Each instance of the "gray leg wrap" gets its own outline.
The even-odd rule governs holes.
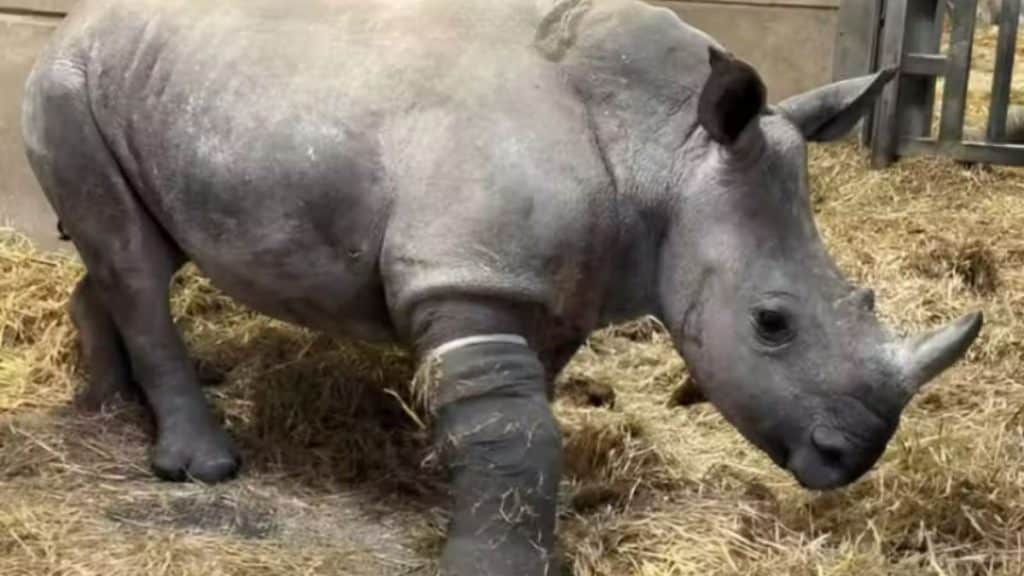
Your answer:
[[[547,401],[544,370],[535,353],[523,344],[490,341],[447,351],[436,360],[435,375],[439,380],[436,432],[442,458],[450,474],[454,500],[452,521],[440,571],[444,576],[495,575],[538,576],[558,574],[553,551],[558,486],[561,473],[561,434]]]

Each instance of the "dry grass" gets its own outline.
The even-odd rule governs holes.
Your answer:
[[[989,323],[968,359],[912,403],[900,432],[875,472],[849,489],[825,495],[806,493],[749,446],[707,405],[673,409],[670,399],[687,374],[663,333],[649,321],[603,331],[582,350],[561,380],[557,411],[566,431],[567,473],[563,488],[561,535],[567,565],[579,576],[718,574],[792,575],[1018,575],[1024,572],[1024,183],[1024,172],[1007,169],[968,169],[940,160],[912,160],[885,172],[869,172],[859,151],[844,145],[812,150],[812,177],[819,223],[840,264],[858,281],[878,288],[883,315],[908,329],[919,329],[972,309],[984,309]],[[138,408],[86,417],[68,407],[82,377],[64,303],[80,270],[74,261],[35,252],[21,240],[7,236],[0,251],[0,574],[430,574],[444,525],[443,485],[436,471],[422,466],[428,436],[387,389],[404,399],[413,367],[399,350],[335,341],[260,317],[233,304],[190,271],[178,280],[174,311],[208,380],[221,382],[208,389],[248,458],[243,480],[219,487],[179,486],[154,482],[146,469],[147,420]]]

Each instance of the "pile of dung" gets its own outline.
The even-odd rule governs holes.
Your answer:
[[[966,359],[915,399],[882,461],[870,475],[847,489],[825,494],[806,492],[738,436],[707,403],[679,407],[673,396],[686,380],[686,369],[657,322],[645,320],[596,333],[560,378],[556,410],[565,430],[566,474],[562,489],[560,539],[566,574],[581,576],[780,575],[1018,575],[1024,572],[1024,171],[965,167],[943,160],[911,159],[879,173],[867,169],[864,154],[848,144],[811,149],[812,198],[823,235],[840,265],[856,282],[876,288],[883,317],[908,331],[925,329],[975,309],[986,312],[986,328]],[[399,349],[332,339],[261,317],[227,299],[190,268],[175,280],[174,312],[207,385],[208,392],[247,459],[241,480],[220,486],[174,485],[153,480],[145,462],[151,427],[146,412],[129,404],[102,414],[84,415],[72,406],[84,376],[64,304],[82,270],[73,259],[35,251],[22,239],[7,233],[0,242],[0,575],[432,574],[446,521],[444,477],[429,462],[429,433],[408,394],[413,364]]]

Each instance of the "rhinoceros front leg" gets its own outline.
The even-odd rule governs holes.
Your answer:
[[[453,509],[448,536],[441,561],[442,576],[540,576],[557,574],[554,537],[558,486],[562,467],[561,433],[549,405],[544,367],[520,333],[508,330],[508,323],[499,323],[489,331],[478,325],[475,330],[451,329],[451,317],[446,315],[449,334],[460,334],[433,348],[423,361],[424,379],[435,385],[436,411],[435,437],[450,477]],[[466,324],[479,324],[480,315]]]

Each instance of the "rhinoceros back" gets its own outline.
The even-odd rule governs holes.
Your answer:
[[[385,338],[403,330],[411,308],[423,299],[454,294],[483,294],[539,303],[561,316],[592,316],[576,323],[591,324],[609,264],[600,262],[615,240],[618,220],[613,178],[592,129],[593,119],[558,59],[536,42],[549,8],[536,1],[358,0],[343,2],[322,0],[88,0],[77,7],[46,58],[73,60],[83,72],[93,118],[140,201],[185,254],[229,294],[268,314],[329,331]],[[569,12],[578,15],[588,2],[569,1]]]

